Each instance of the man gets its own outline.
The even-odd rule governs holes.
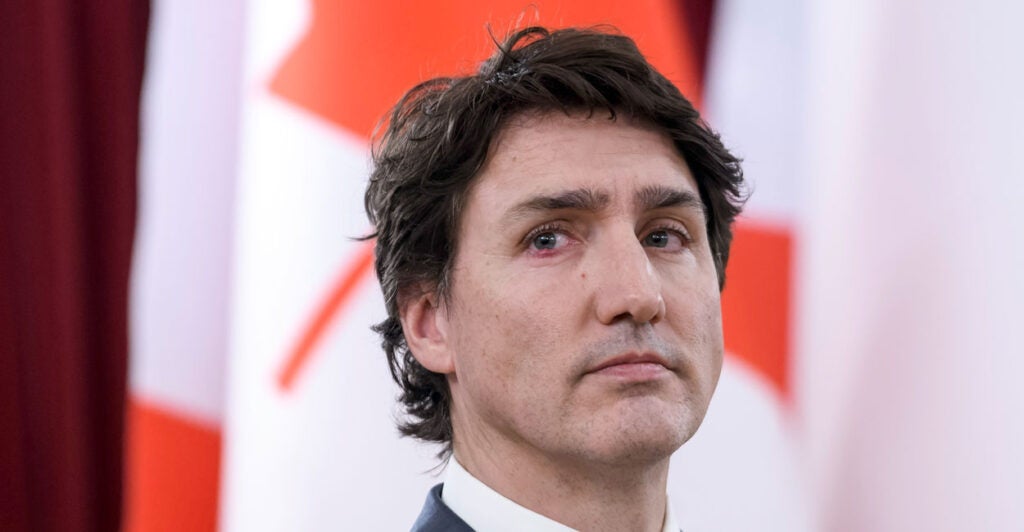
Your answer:
[[[669,456],[695,433],[707,409],[722,366],[720,298],[731,239],[730,226],[743,201],[740,165],[675,87],[649,65],[628,37],[591,30],[529,28],[512,35],[474,76],[429,80],[414,88],[399,102],[374,150],[374,167],[366,197],[367,211],[376,228],[376,267],[389,317],[377,326],[408,417],[399,422],[402,433],[442,445],[441,458],[449,460],[446,482],[433,488],[414,530],[679,530],[666,501]]]

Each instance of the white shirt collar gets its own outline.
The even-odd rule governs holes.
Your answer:
[[[466,471],[453,456],[449,461],[442,493],[442,501],[472,528],[479,532],[509,532],[525,530],[540,532],[572,532],[573,529],[515,503],[492,489]],[[674,519],[670,504],[667,504],[662,532],[676,532],[680,530]]]

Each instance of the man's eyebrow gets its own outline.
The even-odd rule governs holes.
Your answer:
[[[696,209],[706,216],[706,207],[696,194],[688,190],[658,185],[651,185],[643,188],[636,192],[635,201],[638,208],[645,211],[664,208],[677,207]]]
[[[528,198],[508,210],[506,217],[510,221],[537,213],[559,210],[578,210],[596,212],[606,208],[610,202],[610,197],[608,193],[593,189],[581,188],[579,189],[569,190],[550,195],[539,195]]]

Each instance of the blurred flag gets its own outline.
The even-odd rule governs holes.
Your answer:
[[[799,238],[799,354],[795,390],[815,500],[824,530],[1024,531],[1024,460],[1024,392],[1019,381],[1024,372],[1024,253],[1020,244],[1024,221],[1020,206],[1024,196],[1024,69],[1017,67],[1024,40],[1018,22],[1024,14],[1024,4],[1009,2],[888,2],[872,1],[809,3],[805,13],[808,39],[802,56],[806,63],[801,161],[803,177]]]
[[[1024,12],[1021,5],[1003,2],[822,2],[723,0],[719,2],[706,94],[711,120],[743,157],[755,193],[747,213],[754,220],[776,220],[789,227],[795,244],[791,270],[794,286],[792,396],[800,462],[816,529],[832,531],[979,530],[1024,530],[1024,467],[1017,456],[1024,446],[1024,395],[1017,381],[1024,372],[1024,335],[1019,324],[1024,312],[1024,253],[1016,242],[1024,229],[1018,205],[1024,197],[1024,165],[1021,161],[1024,70],[1014,67],[1024,38],[1014,25]]]
[[[700,105],[743,156],[758,191],[738,229],[724,302],[728,362],[704,427],[674,458],[668,491],[683,527],[710,530],[808,530],[808,507],[794,445],[795,384],[791,376],[791,301],[794,228],[798,219],[795,144],[799,65],[791,59],[798,50],[800,7],[794,3],[773,18],[762,18],[755,2],[584,1],[540,2],[533,9],[520,2],[418,4],[317,1],[309,2],[236,1],[211,6],[194,2],[156,3],[143,115],[142,202],[133,291],[133,346],[127,522],[129,530],[253,530],[402,529],[411,525],[432,483],[435,449],[398,437],[393,422],[396,392],[371,325],[385,314],[372,274],[370,246],[350,239],[368,231],[361,200],[368,168],[368,137],[378,119],[412,84],[435,75],[470,72],[494,50],[485,24],[500,38],[512,27],[538,23],[550,26],[612,24],[636,39],[651,61]],[[709,25],[712,11],[719,13],[715,36]],[[758,107],[769,94],[778,105]],[[767,65],[787,60],[782,72]]]

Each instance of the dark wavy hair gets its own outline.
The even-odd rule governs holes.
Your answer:
[[[457,233],[468,190],[485,161],[491,142],[511,118],[526,112],[562,112],[568,114],[608,112],[612,120],[620,113],[667,134],[692,171],[707,214],[707,233],[721,289],[724,285],[732,233],[731,225],[746,199],[741,166],[678,89],[646,61],[633,40],[610,29],[564,29],[553,31],[534,26],[513,33],[473,76],[436,78],[420,83],[404,95],[375,134],[372,152],[374,165],[365,197],[366,211],[376,230],[365,238],[376,238],[376,272],[382,288],[388,316],[373,329],[380,334],[393,378],[402,390],[399,399],[406,413],[397,423],[401,434],[443,445],[438,457],[445,458],[451,453],[450,391],[445,376],[425,369],[409,351],[398,315],[403,303],[429,289],[444,300],[449,296],[450,272],[458,248]]]

